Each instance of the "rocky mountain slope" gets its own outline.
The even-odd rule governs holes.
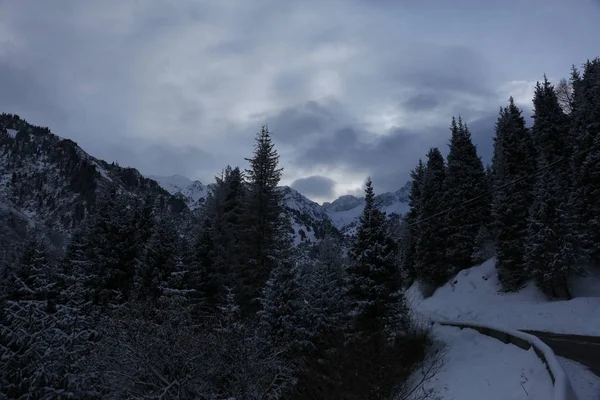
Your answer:
[[[150,175],[148,178],[155,180],[160,186],[173,195],[183,200],[190,210],[195,210],[201,207],[207,195],[208,195],[209,185],[205,185],[198,180],[194,181],[186,177],[180,175],[166,176]]]
[[[304,242],[314,242],[329,234],[336,235],[340,233],[332,223],[328,213],[323,207],[309,199],[290,187],[284,186],[280,188],[284,193],[285,207],[291,222],[296,244]],[[204,184],[197,180],[195,181],[180,175],[174,175],[172,176],[148,176],[153,179],[163,188],[174,196],[183,200],[190,209],[200,212],[205,199],[208,194],[212,184]]]
[[[100,192],[111,184],[115,184],[123,191],[138,199],[149,197],[176,213],[187,212],[187,206],[181,199],[174,197],[153,180],[146,178],[133,168],[124,168],[92,157],[71,140],[52,134],[48,128],[31,125],[16,115],[0,114],[0,261],[9,256],[13,248],[26,237],[28,231],[38,230],[59,249],[64,248],[70,236],[94,205],[95,199]]]
[[[320,205],[307,198],[292,188],[286,186],[281,188],[284,192],[286,210],[290,216],[297,242],[306,241],[314,241],[322,237],[328,232],[335,230],[343,234],[349,235],[353,234],[359,218],[364,208],[364,198],[350,195],[344,195],[332,202]],[[171,176],[149,176],[154,179],[166,190],[175,196],[184,199],[190,209],[196,209],[202,205],[210,185],[205,185],[198,181],[194,181],[180,175]],[[407,182],[404,187],[395,192],[388,192],[376,196],[376,200],[382,210],[389,214],[393,213],[404,214],[409,210],[408,199],[410,188],[410,182]]]
[[[364,208],[364,198],[360,198],[350,195],[345,195],[330,203],[324,203],[323,206],[332,222],[343,234],[352,235],[355,230],[360,216]],[[403,187],[395,192],[388,192],[377,195],[375,199],[381,210],[385,211],[389,215],[393,213],[402,215],[409,211],[408,197],[410,192],[410,182],[407,182]]]
[[[134,168],[124,168],[114,163],[107,163],[88,154],[73,141],[53,134],[48,128],[31,125],[16,115],[0,114],[0,262],[8,257],[16,244],[23,242],[29,232],[34,230],[42,232],[59,249],[63,249],[74,231],[93,207],[96,197],[111,184],[115,184],[134,199],[152,199],[178,216],[186,227],[185,231],[191,232],[195,218],[201,211],[210,186],[179,175],[169,176],[144,176]],[[364,199],[352,196],[343,196],[331,203],[317,204],[290,187],[280,187],[284,194],[286,211],[289,215],[296,243],[313,242],[329,234],[352,234],[364,206]],[[396,192],[382,194],[376,197],[385,212],[405,213],[408,209],[408,185]]]

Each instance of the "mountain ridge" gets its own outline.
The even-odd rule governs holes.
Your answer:
[[[49,128],[32,125],[17,115],[0,113],[0,247],[0,261],[8,256],[14,244],[22,243],[31,231],[41,232],[59,250],[63,251],[71,236],[89,212],[93,211],[96,197],[111,185],[117,185],[119,190],[140,201],[148,198],[178,216],[182,231],[191,234],[211,185],[179,175],[166,176],[156,175],[145,176],[133,167],[125,167],[96,158],[88,153],[72,140],[52,133]],[[364,204],[364,199],[353,196],[343,196],[330,203],[320,205],[289,186],[280,186],[284,194],[284,207],[290,221],[296,244],[315,242],[329,235],[352,235]],[[404,213],[407,209],[407,186],[395,192],[385,193],[376,196],[383,211]]]
[[[0,261],[10,256],[14,251],[14,247],[24,240],[30,231],[36,231],[48,240],[59,251],[64,249],[72,234],[95,206],[95,198],[111,185],[117,185],[121,191],[136,199],[150,198],[175,214],[188,212],[183,202],[170,194],[155,181],[146,178],[134,168],[124,168],[115,163],[110,164],[92,156],[79,147],[76,142],[53,134],[49,128],[32,125],[17,115],[0,113],[0,205]]]
[[[289,186],[279,187],[284,191],[285,205],[287,211],[297,216],[292,220],[292,224],[298,224],[294,231],[298,235],[302,235],[298,230],[306,227],[297,219],[302,219],[299,215],[305,212],[309,216],[308,220],[327,220],[343,234],[352,234],[364,207],[365,198],[352,195],[343,195],[331,202],[326,202],[321,205]],[[176,174],[171,176],[152,175],[147,177],[155,179],[163,188],[172,194],[188,200],[188,207],[193,208],[201,206],[211,184],[206,185],[197,180],[194,181],[182,175]],[[394,192],[386,192],[377,195],[375,199],[380,208],[388,214],[394,213],[405,214],[408,210],[409,195],[411,182],[407,181],[403,187]]]

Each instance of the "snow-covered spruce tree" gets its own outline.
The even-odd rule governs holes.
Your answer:
[[[585,257],[580,263],[600,265],[600,197],[597,192],[600,185],[600,57],[585,63],[581,76],[575,69],[573,73],[572,81],[573,89],[573,103],[571,136],[574,141],[574,151],[571,162],[573,182],[573,189],[571,193],[570,202],[573,212],[570,230],[575,236],[575,241],[583,249],[577,253]]]
[[[80,314],[87,316],[91,316],[94,312],[94,308],[92,304],[94,289],[93,283],[97,275],[97,268],[93,256],[94,245],[93,238],[90,232],[91,227],[90,220],[85,220],[73,234],[62,261],[60,270],[57,279],[57,284],[59,296],[58,302],[62,304],[67,304],[77,308]]]
[[[135,399],[154,398],[172,399],[191,398],[218,398],[214,380],[209,374],[218,367],[219,359],[210,356],[217,351],[206,330],[194,323],[185,303],[160,303],[157,309],[150,303],[133,299],[128,302],[104,312],[97,326],[102,338],[94,347],[87,361],[90,365],[90,372],[95,377],[94,386],[101,392],[101,398],[131,398]]]
[[[225,187],[225,192],[223,208],[224,230],[225,234],[224,241],[226,245],[226,257],[222,262],[229,270],[226,276],[226,286],[233,287],[238,284],[237,280],[237,276],[241,267],[243,250],[240,246],[244,233],[244,221],[246,194],[246,189],[244,185],[244,175],[238,166],[227,170],[224,181]]]
[[[202,280],[201,289],[204,293],[209,306],[215,307],[224,300],[225,292],[224,287],[236,288],[239,284],[238,277],[240,275],[245,231],[244,220],[244,213],[245,191],[242,173],[238,167],[232,168],[228,166],[216,180],[205,203],[203,221],[196,246],[196,261],[202,273]]]
[[[285,262],[282,257],[287,257],[285,253],[289,251],[289,221],[283,213],[283,194],[277,187],[283,170],[278,167],[279,157],[273,143],[267,127],[263,126],[261,132],[257,134],[253,158],[248,159],[250,166],[246,173],[248,193],[244,215],[244,223],[245,229],[242,247],[244,264],[241,269],[238,296],[242,306],[242,313],[254,313],[260,308],[260,304],[257,300],[260,296],[263,288],[272,271],[279,262]]]
[[[155,302],[159,299],[171,276],[177,269],[179,245],[179,234],[172,217],[165,213],[161,215],[154,225],[148,241],[145,246],[141,259],[139,275],[139,283],[138,294],[140,298]]]
[[[317,254],[314,267],[305,278],[306,297],[311,308],[310,314],[311,331],[328,338],[330,332],[338,331],[343,324],[345,308],[344,285],[347,273],[345,269],[348,261],[339,238],[328,236],[317,244]]]
[[[235,291],[226,287],[225,302],[219,305],[215,324],[212,328],[213,333],[205,339],[210,343],[210,348],[215,350],[208,357],[214,357],[214,368],[208,370],[209,374],[208,380],[216,387],[216,398],[272,399],[289,398],[290,391],[297,379],[295,375],[296,370],[286,358],[286,349],[277,347],[260,333],[255,331],[248,320],[242,318],[241,310],[235,295]]]
[[[309,315],[305,314],[307,310],[301,279],[300,269],[294,261],[278,262],[271,272],[270,276],[265,285],[260,301],[262,306],[258,313],[259,323],[265,335],[274,346],[286,349],[292,359],[309,347],[309,340],[313,333],[307,331]]]
[[[482,162],[471,139],[471,134],[466,124],[459,116],[458,123],[454,117],[451,124],[451,138],[447,160],[446,176],[443,186],[443,202],[446,207],[453,210],[442,217],[446,220],[446,226],[444,232],[447,241],[446,250],[447,259],[452,273],[473,265],[472,255],[476,240],[481,228],[486,226],[490,218],[490,201],[485,172]],[[480,200],[468,202],[478,196],[483,196]]]
[[[57,260],[52,258],[48,251],[48,245],[38,239],[33,239],[27,245],[18,263],[11,268],[8,278],[12,290],[7,292],[1,302],[0,313],[0,382],[1,394],[9,398],[97,398],[96,394],[90,390],[82,360],[90,346],[89,341],[93,335],[79,309],[78,305],[70,302],[62,302],[63,297],[58,295],[57,280]]]
[[[190,283],[190,289],[194,289],[201,295],[203,300],[209,307],[213,308],[218,303],[219,289],[218,277],[215,271],[215,248],[213,222],[209,215],[205,215],[202,220],[197,238],[195,244],[193,269],[190,271],[192,275]],[[210,194],[205,203],[208,204],[213,201]]]
[[[543,84],[538,82],[534,94],[534,124],[532,128],[532,136],[537,152],[537,164],[539,175],[533,189],[534,201],[530,210],[526,254],[526,262],[528,274],[535,279],[539,287],[548,294],[557,297],[570,297],[567,278],[581,267],[577,262],[575,237],[569,229],[571,215],[569,211],[570,172],[568,162],[571,151],[571,144],[569,140],[569,122],[560,105],[553,86],[545,77]]]
[[[412,328],[399,276],[399,269],[395,263],[397,247],[395,242],[389,237],[385,214],[376,207],[372,185],[370,178],[366,185],[365,208],[360,218],[353,244],[350,251],[350,263],[347,269],[346,295],[349,303],[348,321],[346,325],[346,342],[340,365],[340,374],[343,384],[342,396],[356,396],[356,398],[376,399],[391,395],[392,388],[401,382],[414,362],[412,351],[421,347],[406,336]]]
[[[141,244],[146,244],[152,235],[154,228],[154,224],[156,221],[156,211],[159,207],[157,206],[158,200],[151,195],[147,195],[144,199],[135,198],[130,200],[133,207],[133,211],[138,239]],[[160,208],[160,210],[163,214],[168,213],[168,210],[164,208]]]
[[[240,273],[244,248],[243,247],[245,231],[244,220],[246,193],[243,180],[243,174],[238,167],[232,168],[228,165],[224,171],[222,181],[219,187],[220,192],[217,196],[219,203],[219,211],[214,215],[219,220],[215,220],[213,236],[215,242],[214,269],[218,277],[219,293],[219,298],[221,302],[225,299],[226,292],[224,288],[228,287],[236,290],[239,283],[238,277]]]
[[[418,206],[419,218],[415,223],[416,229],[415,262],[416,276],[423,282],[436,286],[443,285],[451,275],[453,271],[447,261],[446,250],[447,240],[444,234],[445,226],[445,219],[443,213],[447,208],[444,202],[443,188],[446,172],[444,159],[438,148],[432,148],[427,155],[428,159],[423,177],[420,199]]]
[[[488,164],[485,169],[485,181],[487,187],[490,214],[487,223],[480,228],[475,240],[475,244],[471,258],[475,265],[480,264],[489,259],[496,256],[495,241],[496,243],[496,232],[494,228],[492,213],[492,207],[493,195],[492,191],[493,187],[492,168],[490,164]]]
[[[44,239],[33,233],[22,248],[20,256],[15,264],[9,268],[10,283],[7,287],[9,291],[7,294],[8,298],[16,300],[48,300],[54,293],[54,274],[56,274],[57,262],[50,254],[50,244]]]
[[[416,270],[415,251],[419,227],[416,223],[420,218],[421,212],[420,208],[422,185],[425,172],[425,166],[420,159],[416,167],[410,174],[412,179],[409,197],[409,203],[410,209],[403,219],[403,224],[402,237],[400,241],[401,263],[401,268],[407,278],[411,281],[416,278]]]
[[[133,288],[136,268],[141,248],[135,217],[134,208],[131,204],[131,199],[120,193],[116,185],[112,184],[97,201],[97,207],[89,222],[91,227],[85,233],[89,235],[88,241],[91,245],[91,249],[87,252],[88,260],[93,266],[93,277],[90,284],[94,290],[94,302],[98,304],[105,304],[125,301],[129,299]]]
[[[344,294],[345,268],[347,261],[340,239],[332,236],[327,236],[314,246],[314,259],[304,261],[307,265],[304,269],[301,279],[303,294],[303,313],[306,317],[303,322],[310,344],[303,352],[303,367],[296,371],[298,382],[292,398],[304,399],[317,398],[333,398],[340,397],[344,387],[340,367],[345,353],[344,344],[344,328],[347,321],[347,302]]]
[[[371,180],[369,178],[366,183],[365,196],[365,206],[358,225],[355,239],[350,252],[351,263],[348,268],[348,293],[351,304],[354,323],[354,329],[357,335],[367,337],[386,328],[386,320],[389,316],[389,312],[394,301],[394,293],[399,289],[398,270],[394,264],[395,258],[396,245],[387,234],[385,214],[377,208]]]
[[[311,346],[310,340],[314,336],[314,332],[309,330],[310,326],[309,321],[310,317],[306,301],[305,287],[302,281],[301,271],[292,244],[292,239],[285,225],[286,220],[278,220],[279,236],[274,243],[279,247],[269,250],[267,262],[270,268],[270,275],[263,288],[259,300],[261,306],[257,313],[260,332],[262,337],[274,348],[278,349],[293,371],[298,371],[302,364],[305,354]]]
[[[531,137],[520,110],[514,103],[512,96],[508,106],[500,109],[499,116],[495,127],[494,150],[491,173],[491,182],[493,190],[492,207],[492,227],[495,239],[496,262],[499,280],[504,290],[511,291],[519,289],[526,279],[525,248],[527,237],[527,222],[533,198],[532,189],[535,171],[535,153]]]

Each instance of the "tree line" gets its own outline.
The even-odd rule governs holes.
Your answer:
[[[450,150],[446,158],[434,147],[412,172],[411,211],[401,218],[385,215],[378,206],[370,179],[366,182],[365,205],[354,238],[327,237],[312,246],[293,247],[289,220],[285,215],[278,154],[266,125],[257,135],[247,169],[226,167],[212,186],[192,235],[157,196],[139,197],[115,181],[102,183],[93,199],[95,204],[71,239],[64,254],[56,255],[44,239],[32,233],[15,260],[2,267],[0,291],[0,390],[5,398],[272,399],[379,399],[416,394],[407,379],[433,349],[430,333],[411,317],[404,291],[415,279],[439,287],[458,271],[495,256],[499,279],[505,291],[517,290],[531,277],[550,296],[569,297],[568,277],[600,261],[600,142],[600,59],[585,63],[582,73],[574,69],[570,80],[554,87],[546,78],[535,87],[533,124],[530,129],[512,98],[500,111],[496,127],[492,165],[485,169],[473,143],[468,125],[459,117],[451,121]]]
[[[587,266],[600,265],[600,139],[600,58],[585,63],[581,72],[574,67],[569,81],[563,80],[555,88],[546,77],[536,85],[533,100],[533,124],[529,129],[521,112],[511,96],[507,106],[501,108],[495,127],[494,150],[491,166],[485,169],[473,145],[468,125],[460,119],[452,119],[449,151],[446,161],[437,147],[429,151],[426,162],[420,161],[411,174],[410,212],[403,219],[403,235],[402,266],[412,279],[419,279],[434,288],[443,284],[457,272],[495,256],[499,281],[504,291],[517,291],[530,279],[534,279],[540,289],[551,297],[570,298],[569,278],[575,274],[584,274]]]
[[[211,187],[194,235],[182,235],[181,227],[158,197],[139,198],[112,182],[102,189],[94,208],[73,237],[63,256],[54,256],[48,243],[33,233],[18,258],[3,269],[0,315],[0,387],[5,398],[109,398],[220,399],[313,398],[377,399],[408,391],[402,383],[422,360],[431,341],[428,333],[411,319],[403,294],[405,286],[396,263],[400,247],[391,232],[393,224],[377,207],[371,182],[367,182],[365,207],[355,238],[349,246],[337,236],[328,237],[311,247],[292,246],[290,221],[283,211],[283,194],[278,186],[282,171],[270,133],[265,125],[257,135],[248,170],[227,166]]]

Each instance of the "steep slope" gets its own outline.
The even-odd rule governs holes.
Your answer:
[[[85,152],[72,140],[62,138],[50,132],[48,128],[31,125],[18,116],[9,114],[0,114],[0,225],[1,239],[0,260],[10,255],[13,244],[18,244],[30,230],[37,230],[44,234],[58,249],[63,249],[73,231],[77,228],[87,213],[93,209],[96,196],[110,184],[115,183],[125,192],[137,198],[151,198],[178,213],[187,209],[184,202],[172,196],[155,182],[142,176],[138,171],[132,168],[125,168],[96,159]]]

